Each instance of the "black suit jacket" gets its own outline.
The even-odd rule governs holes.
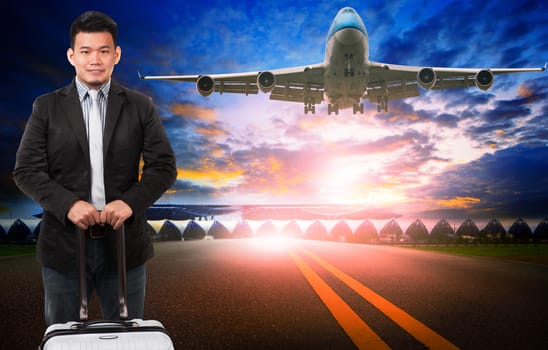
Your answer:
[[[17,153],[14,178],[20,189],[41,205],[44,211],[40,229],[37,252],[38,259],[43,265],[62,271],[75,271],[77,267],[75,225],[66,218],[69,209],[78,199],[90,201],[91,175],[88,144],[82,111],[75,82],[65,87],[36,99]],[[121,199],[133,209],[133,216],[126,221],[126,252],[128,269],[141,264],[154,255],[150,237],[146,233],[145,211],[153,203],[172,185],[176,177],[175,158],[159,116],[149,97],[121,86],[113,81],[109,92],[104,131],[104,175],[106,202]],[[115,249],[114,240],[111,236],[108,241],[113,260]],[[139,170],[142,164],[142,176]]]

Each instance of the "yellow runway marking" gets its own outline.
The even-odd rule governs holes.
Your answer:
[[[295,253],[289,251],[288,253],[296,265],[325,305],[354,343],[358,349],[370,349],[377,350],[390,348],[337,294],[328,286],[326,282],[322,280],[320,276]]]
[[[366,300],[382,312],[419,341],[430,349],[438,349],[442,350],[459,349],[459,348],[417,320],[400,308],[396,306],[380,295],[376,293],[348,275],[306,249],[301,248],[307,255],[342,281]]]

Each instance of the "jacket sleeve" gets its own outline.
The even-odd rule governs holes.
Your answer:
[[[122,194],[121,199],[131,207],[135,215],[143,215],[147,208],[162,196],[176,180],[177,173],[175,156],[158,113],[150,97],[142,97],[145,99],[142,126],[143,139],[142,148],[142,172],[139,181],[135,183],[126,191]]]
[[[54,215],[61,223],[66,223],[66,214],[74,202],[78,200],[78,196],[51,178],[49,171],[48,143],[49,129],[49,119],[48,96],[43,96],[36,99],[33,105],[32,112],[24,131],[16,156],[16,161],[13,173],[14,179],[18,187],[27,195],[39,204],[43,209],[48,211]]]

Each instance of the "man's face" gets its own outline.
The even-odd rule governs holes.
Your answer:
[[[94,32],[90,33],[84,32],[79,32],[75,37],[74,48],[67,49],[67,57],[69,61],[75,68],[78,79],[90,88],[96,89],[100,87],[110,79],[115,65],[119,62],[121,55],[121,50],[119,46],[115,46],[112,36],[109,32]]]

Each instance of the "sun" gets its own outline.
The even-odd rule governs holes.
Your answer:
[[[405,202],[406,198],[402,189],[397,181],[382,174],[383,164],[384,158],[380,155],[359,155],[355,156],[336,159],[331,161],[328,169],[318,178],[318,196],[320,201],[325,203],[355,205],[362,205],[370,207],[383,207]]]

